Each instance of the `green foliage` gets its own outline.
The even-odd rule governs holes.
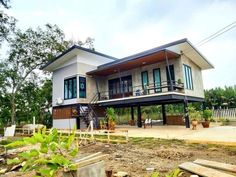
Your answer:
[[[201,119],[201,115],[200,111],[197,111],[195,107],[191,106],[189,106],[188,109],[189,116],[191,120],[197,120],[197,121]]]
[[[231,107],[235,108],[236,106],[236,86],[228,86],[230,87],[225,86],[224,88],[217,87],[209,90],[205,90],[205,97],[206,107],[212,108],[213,107],[217,109],[217,108],[224,107]]]
[[[229,119],[221,118],[220,117],[220,121],[222,126],[226,126],[230,124],[230,120]]]
[[[212,110],[208,109],[205,109],[203,112],[203,117],[205,120],[206,121],[207,121],[211,118],[213,113]]]
[[[117,116],[115,112],[115,109],[113,108],[107,108],[106,111],[106,117],[107,117],[109,121],[111,121],[115,122],[117,120]]]
[[[31,144],[35,144],[39,146],[39,149],[35,148],[18,154],[16,158],[7,160],[7,164],[21,164],[22,166],[21,171],[24,172],[35,170],[39,176],[50,177],[56,176],[59,171],[67,172],[76,170],[76,167],[72,160],[78,153],[78,145],[75,141],[75,131],[67,137],[65,137],[58,133],[56,129],[51,129],[48,135],[45,128],[41,132],[35,133],[31,138],[25,138],[21,141],[16,141],[9,144],[5,146],[7,149],[18,146],[23,144],[27,145]]]
[[[182,173],[180,169],[174,169],[174,170],[169,173],[170,174],[165,175],[165,177],[178,177],[182,175]],[[150,177],[159,177],[159,173],[157,172],[153,172]]]
[[[164,176],[167,177],[177,177],[182,175],[182,173],[180,169],[176,169],[174,170],[169,174]]]

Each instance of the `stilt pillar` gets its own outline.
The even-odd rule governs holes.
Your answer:
[[[134,108],[135,107],[131,106],[131,119],[133,122],[134,118]]]
[[[190,128],[190,123],[188,109],[188,105],[187,101],[184,101],[184,112],[185,122],[186,128]]]
[[[166,115],[166,111],[165,106],[166,105],[162,104],[162,113],[163,121],[163,125],[166,125],[167,124]]]
[[[138,117],[137,115],[138,119],[137,117],[137,123],[138,127],[140,127],[141,129],[142,125],[141,113],[141,109],[140,105],[138,105],[137,110]]]

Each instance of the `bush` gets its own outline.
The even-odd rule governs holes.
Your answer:
[[[208,109],[205,109],[203,112],[203,117],[205,121],[207,121],[211,118],[213,113],[212,110]]]

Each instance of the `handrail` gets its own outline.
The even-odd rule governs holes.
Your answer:
[[[167,90],[170,91],[175,91],[176,89],[180,90],[184,89],[184,83],[178,81],[172,80],[170,81],[166,81],[151,83],[145,86],[141,85],[131,86],[133,87],[128,86],[124,88],[123,85],[124,85],[123,83],[121,88],[120,86],[117,90],[115,88],[115,91],[117,92],[113,93],[114,90],[102,91],[98,93],[99,95],[98,101],[104,100],[103,97],[109,97],[109,98],[104,98],[107,99],[112,99],[114,98],[110,98],[112,96],[118,95],[120,94],[132,94],[128,96],[133,96],[135,95],[138,96],[142,93],[142,94],[149,95],[151,90],[154,90],[154,93],[164,92],[162,90],[163,88],[167,88],[169,89],[171,85],[170,83],[172,82],[174,90]],[[122,95],[121,97],[123,97],[124,96]],[[125,96],[124,97],[128,97],[126,96]]]

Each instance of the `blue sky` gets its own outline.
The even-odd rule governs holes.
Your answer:
[[[12,0],[11,9],[7,12],[19,20],[18,25],[23,29],[30,27],[42,26],[47,23],[56,24],[63,29],[68,39],[78,39],[83,40],[89,36],[95,38],[95,50],[117,57],[122,57],[183,38],[188,38],[194,45],[198,42],[236,20],[236,0],[197,0],[193,1],[189,0],[167,0],[163,1],[159,0],[91,0]],[[236,27],[221,36],[198,48],[215,67],[215,69],[203,72],[204,84],[204,88],[211,88],[217,86],[232,85],[236,85]]]

